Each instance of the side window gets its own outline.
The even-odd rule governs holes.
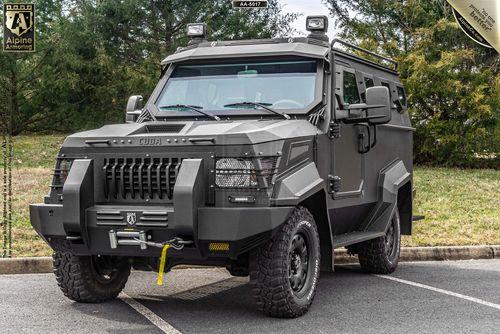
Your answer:
[[[381,82],[381,85],[388,88],[389,92],[390,101],[392,102],[393,100],[392,95],[391,88],[389,84],[390,83],[385,82]],[[391,104],[394,105],[394,103]]]
[[[366,88],[373,87],[374,87],[374,80],[372,78],[366,77],[364,78],[365,86]]]
[[[366,89],[374,86],[374,82],[372,78],[368,77],[364,77],[363,79],[364,83],[364,90],[361,94],[361,98],[364,103],[366,103]]]
[[[381,85],[388,88],[390,96],[391,96],[391,100],[392,100],[392,96],[390,95],[392,95],[391,93],[391,89],[389,83],[385,82],[381,82]]]
[[[398,96],[399,100],[403,106],[407,106],[407,100],[404,88],[399,86],[397,86],[397,88]]]
[[[349,104],[361,103],[360,102],[360,98],[355,75],[354,73],[344,71],[343,74],[343,95],[344,103]]]

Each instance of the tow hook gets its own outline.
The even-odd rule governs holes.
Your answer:
[[[116,249],[120,245],[128,245],[126,246],[138,245],[142,249],[147,249],[148,246],[162,249],[158,274],[157,285],[163,285],[163,277],[166,263],[167,251],[170,247],[176,250],[182,250],[186,244],[193,244],[193,240],[185,240],[179,237],[176,237],[170,240],[161,243],[149,241],[147,239],[146,233],[143,231],[116,231],[113,230],[109,231],[110,243],[112,249]]]
[[[191,240],[184,240],[178,237],[176,237],[170,240],[160,243],[156,243],[142,240],[138,239],[134,239],[142,245],[143,244],[148,246],[162,248],[161,256],[160,259],[160,263],[158,272],[157,285],[163,285],[163,279],[165,268],[167,254],[167,250],[171,247],[177,250],[182,250],[186,244],[191,244],[194,242]]]
[[[191,244],[194,242],[191,240],[184,240],[180,237],[176,237],[172,239],[171,240],[160,243],[152,242],[144,240],[134,238],[134,240],[141,244],[143,244],[151,247],[162,248],[167,244],[174,249],[178,250],[182,250],[183,249],[185,245]]]

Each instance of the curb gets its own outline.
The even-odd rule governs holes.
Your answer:
[[[500,258],[500,245],[487,245],[483,246],[448,246],[426,247],[401,247],[400,262],[433,261],[471,260],[482,259],[491,259]],[[358,263],[358,259],[357,255],[349,255],[346,249],[335,250],[335,264],[347,264]]]
[[[25,274],[48,273],[53,273],[52,262],[52,257],[24,257],[22,258],[0,258],[0,274]]]
[[[500,258],[500,245],[489,245],[485,246],[451,246],[429,247],[401,247],[400,262],[431,261],[471,260],[482,259],[491,259]],[[23,274],[52,273],[52,257],[25,257],[23,258],[0,258],[0,274]],[[335,251],[335,264],[351,264],[358,263],[357,255],[349,255],[346,249],[339,249]],[[179,265],[174,269],[201,268],[204,266]]]

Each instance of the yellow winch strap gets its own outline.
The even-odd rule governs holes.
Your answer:
[[[167,251],[170,246],[169,244],[165,244],[162,249],[161,257],[160,260],[160,264],[158,273],[157,284],[159,285],[163,285],[163,280],[164,272],[166,261]]]

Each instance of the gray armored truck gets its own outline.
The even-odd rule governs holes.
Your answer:
[[[386,274],[394,271],[398,263],[401,235],[412,233],[412,129],[408,115],[405,89],[398,78],[396,62],[343,41],[327,39],[327,17],[307,17],[308,37],[255,40],[207,41],[205,24],[188,24],[189,44],[164,59],[161,64],[161,79],[145,104],[140,96],[131,96],[126,107],[126,122],[68,136],[57,157],[52,184],[43,204],[30,205],[31,222],[36,231],[54,250],[53,261],[56,280],[67,298],[80,302],[102,302],[116,297],[124,287],[131,269],[158,271],[162,249],[169,244],[164,272],[179,264],[223,266],[234,276],[249,276],[258,309],[273,317],[296,317],[304,314],[311,306],[321,271],[334,271],[333,250],[341,247],[358,256],[361,268],[370,273]]]

